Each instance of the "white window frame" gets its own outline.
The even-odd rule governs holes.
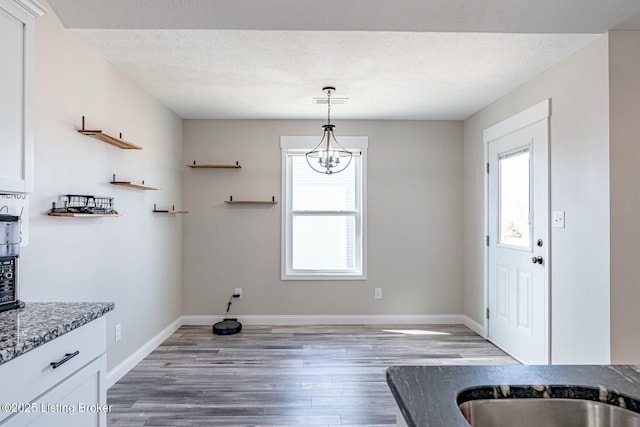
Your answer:
[[[283,201],[281,216],[281,280],[367,280],[367,160],[368,136],[343,136],[339,138],[340,144],[348,150],[359,152],[361,172],[360,192],[361,190],[359,212],[356,218],[360,225],[357,229],[356,240],[361,240],[360,256],[361,271],[347,274],[343,272],[319,271],[296,271],[292,269],[292,255],[291,251],[292,243],[292,191],[288,151],[299,150],[302,156],[318,144],[318,136],[282,136],[280,145],[282,158],[281,171],[281,177]]]

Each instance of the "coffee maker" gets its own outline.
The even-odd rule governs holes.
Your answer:
[[[20,243],[20,217],[12,215],[0,214],[0,312],[17,308],[23,308],[25,304],[18,299],[17,279],[18,273],[18,263]]]

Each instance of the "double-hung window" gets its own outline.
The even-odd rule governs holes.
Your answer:
[[[304,154],[317,145],[317,137],[281,137],[282,159],[282,192],[284,199],[282,214],[282,261],[281,274],[282,280],[366,280],[366,152],[368,144],[368,137],[343,137],[339,139],[341,144],[353,153],[351,163],[344,171],[329,175],[317,173],[308,164]]]

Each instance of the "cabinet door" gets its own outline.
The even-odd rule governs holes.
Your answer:
[[[77,372],[33,402],[21,412],[0,424],[4,427],[106,427],[106,415],[110,408],[106,404],[106,396],[104,372],[106,368],[106,356],[103,355]]]
[[[0,0],[0,70],[0,147],[0,192],[31,192],[33,184],[33,143],[30,112],[31,108],[31,58],[33,54],[33,25],[31,16],[11,1]]]

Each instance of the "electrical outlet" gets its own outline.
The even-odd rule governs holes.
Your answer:
[[[243,297],[243,292],[242,288],[235,288],[234,295],[239,295],[238,299],[242,299]]]
[[[375,288],[375,290],[374,295],[375,299],[382,299],[382,288]]]
[[[115,325],[115,342],[117,342],[121,340],[121,326],[123,326],[119,323]]]

